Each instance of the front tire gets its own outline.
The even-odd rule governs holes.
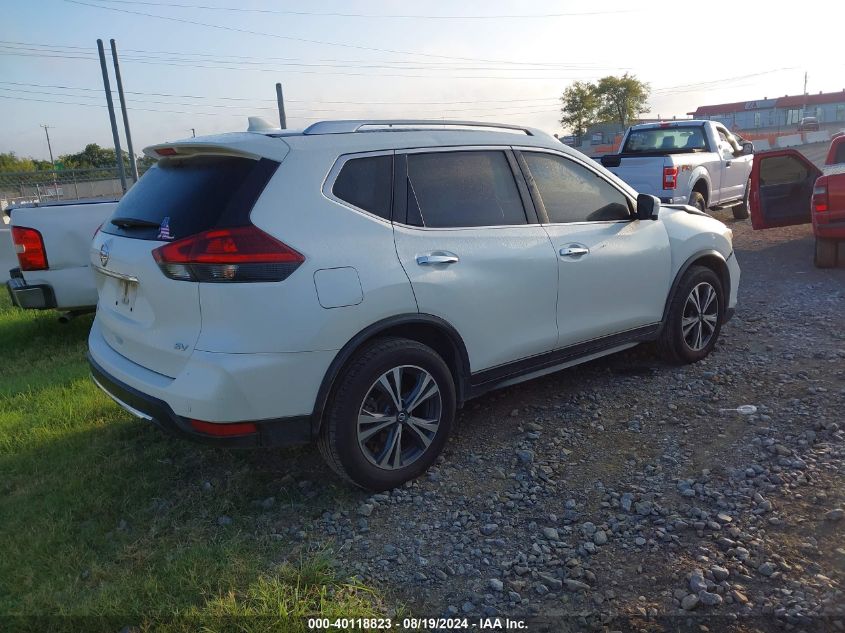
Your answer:
[[[707,267],[694,265],[684,273],[672,301],[659,343],[662,354],[670,363],[692,363],[702,360],[712,351],[718,338],[725,313],[725,301],[722,283],[717,274]]]
[[[398,338],[385,338],[374,341],[359,352],[341,373],[328,403],[318,443],[322,455],[333,470],[356,485],[369,490],[382,491],[396,487],[420,475],[434,462],[446,443],[454,420],[456,403],[455,388],[451,372],[441,357],[429,347],[413,340]]]
[[[698,191],[693,191],[690,197],[689,205],[695,207],[701,211],[707,213],[707,206],[706,201],[703,194]]]
[[[815,243],[815,253],[814,262],[816,267],[821,268],[831,268],[836,267],[838,258],[838,241],[829,239],[816,238]]]
[[[749,218],[749,208],[750,184],[751,182],[749,177],[746,186],[742,202],[738,205],[732,207],[733,217],[737,220],[744,220]]]

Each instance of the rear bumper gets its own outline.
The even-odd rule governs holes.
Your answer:
[[[663,196],[658,196],[662,204],[688,204],[689,200],[689,196],[676,196],[678,195],[669,197]]]
[[[838,221],[836,222],[824,223],[814,222],[813,226],[814,234],[817,238],[840,240],[845,240],[845,221]]]
[[[167,432],[179,437],[211,445],[230,447],[263,447],[301,444],[310,442],[312,438],[311,417],[307,416],[254,421],[256,432],[248,434],[222,437],[199,432],[192,427],[189,419],[176,414],[166,402],[144,393],[118,380],[106,372],[92,357],[89,352],[88,358],[92,377],[96,385],[120,406],[136,417],[152,423]]]
[[[54,291],[50,285],[44,284],[28,285],[22,275],[20,269],[16,268],[9,271],[10,278],[6,283],[6,287],[13,305],[23,309],[51,309],[57,307]]]

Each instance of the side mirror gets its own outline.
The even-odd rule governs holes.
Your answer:
[[[660,206],[660,201],[657,197],[647,194],[639,194],[637,198],[636,213],[637,220],[657,220]]]
[[[752,155],[754,152],[754,148],[753,143],[747,141],[742,143],[742,155]]]

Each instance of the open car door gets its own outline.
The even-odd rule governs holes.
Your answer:
[[[799,151],[791,149],[785,149],[755,155],[751,175],[750,202],[750,212],[753,229],[762,229],[811,223],[811,202],[814,184],[822,172]]]

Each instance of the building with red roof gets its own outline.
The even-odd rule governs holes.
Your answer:
[[[769,132],[796,129],[804,117],[816,117],[821,127],[845,127],[845,90],[839,92],[784,96],[779,98],[701,106],[687,114],[697,119],[710,119],[719,121],[734,130]]]

